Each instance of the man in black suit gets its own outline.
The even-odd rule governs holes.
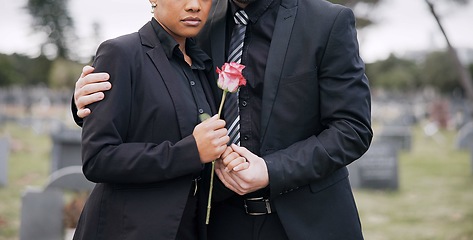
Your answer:
[[[233,12],[244,8],[249,18],[244,44],[242,63],[247,66],[244,72],[248,85],[240,89],[239,99],[241,147],[234,146],[222,155],[222,161],[218,161],[216,172],[227,189],[217,187],[208,232],[210,239],[363,239],[361,226],[348,178],[348,172],[346,166],[363,155],[371,143],[372,133],[370,118],[370,94],[368,81],[364,73],[364,64],[359,55],[354,16],[350,9],[321,0],[214,0],[207,26],[201,32],[198,39],[202,48],[212,57],[215,66],[221,66],[225,61],[233,25],[231,21]],[[77,83],[75,97],[79,116],[86,116],[89,110],[83,106],[101,99],[100,92],[108,88],[101,75],[87,75],[86,71]],[[239,164],[240,156],[248,160],[245,170],[231,169]],[[220,99],[221,91],[212,83],[215,98]]]

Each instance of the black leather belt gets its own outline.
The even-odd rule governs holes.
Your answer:
[[[244,207],[247,214],[250,215],[254,216],[270,214],[276,212],[276,210],[268,198],[260,197],[257,197],[253,198],[248,198],[244,199]]]

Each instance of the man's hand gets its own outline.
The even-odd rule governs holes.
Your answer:
[[[231,190],[240,195],[248,194],[268,186],[269,182],[269,177],[267,167],[265,161],[245,148],[232,144],[233,153],[227,155],[222,160],[216,161],[215,168],[215,172],[224,185]],[[237,161],[236,166],[242,165],[241,157],[245,158],[248,162],[248,166],[242,166],[243,170],[238,169],[232,171],[224,164],[228,163],[229,166],[232,161]]]
[[[218,118],[215,114],[214,116],[202,122],[195,127],[193,133],[196,142],[200,157],[202,163],[207,163],[219,158],[226,148],[229,138],[227,135],[227,130],[225,127],[225,121]]]
[[[78,117],[83,118],[90,114],[90,109],[86,108],[86,106],[92,103],[102,100],[104,96],[103,90],[104,91],[111,89],[111,83],[107,81],[110,77],[108,73],[92,73],[94,68],[90,66],[85,66],[80,77],[77,81],[75,86],[74,97],[74,101],[77,108],[77,113]]]

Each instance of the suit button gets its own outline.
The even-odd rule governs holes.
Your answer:
[[[193,86],[195,85],[195,82],[194,81],[190,81],[190,85]]]
[[[242,101],[241,104],[244,108],[245,107],[247,106],[247,101]]]
[[[202,109],[200,109],[198,110],[200,114],[204,113],[204,110]]]
[[[247,141],[249,138],[249,136],[245,136],[244,135],[243,140]]]

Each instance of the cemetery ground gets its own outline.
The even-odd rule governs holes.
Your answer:
[[[412,147],[411,151],[399,151],[399,190],[393,191],[355,189],[354,192],[364,230],[365,240],[385,240],[453,239],[464,240],[473,239],[473,176],[470,152],[456,150],[453,143],[456,134],[452,131],[442,131],[436,135],[436,139],[425,137],[420,126],[414,126]],[[0,127],[0,136],[7,135],[10,140],[10,150],[8,165],[8,185],[0,188],[0,240],[18,240],[20,225],[21,196],[28,186],[42,187],[46,184],[51,165],[50,154],[52,143],[49,135],[36,133],[28,127],[8,123]]]

